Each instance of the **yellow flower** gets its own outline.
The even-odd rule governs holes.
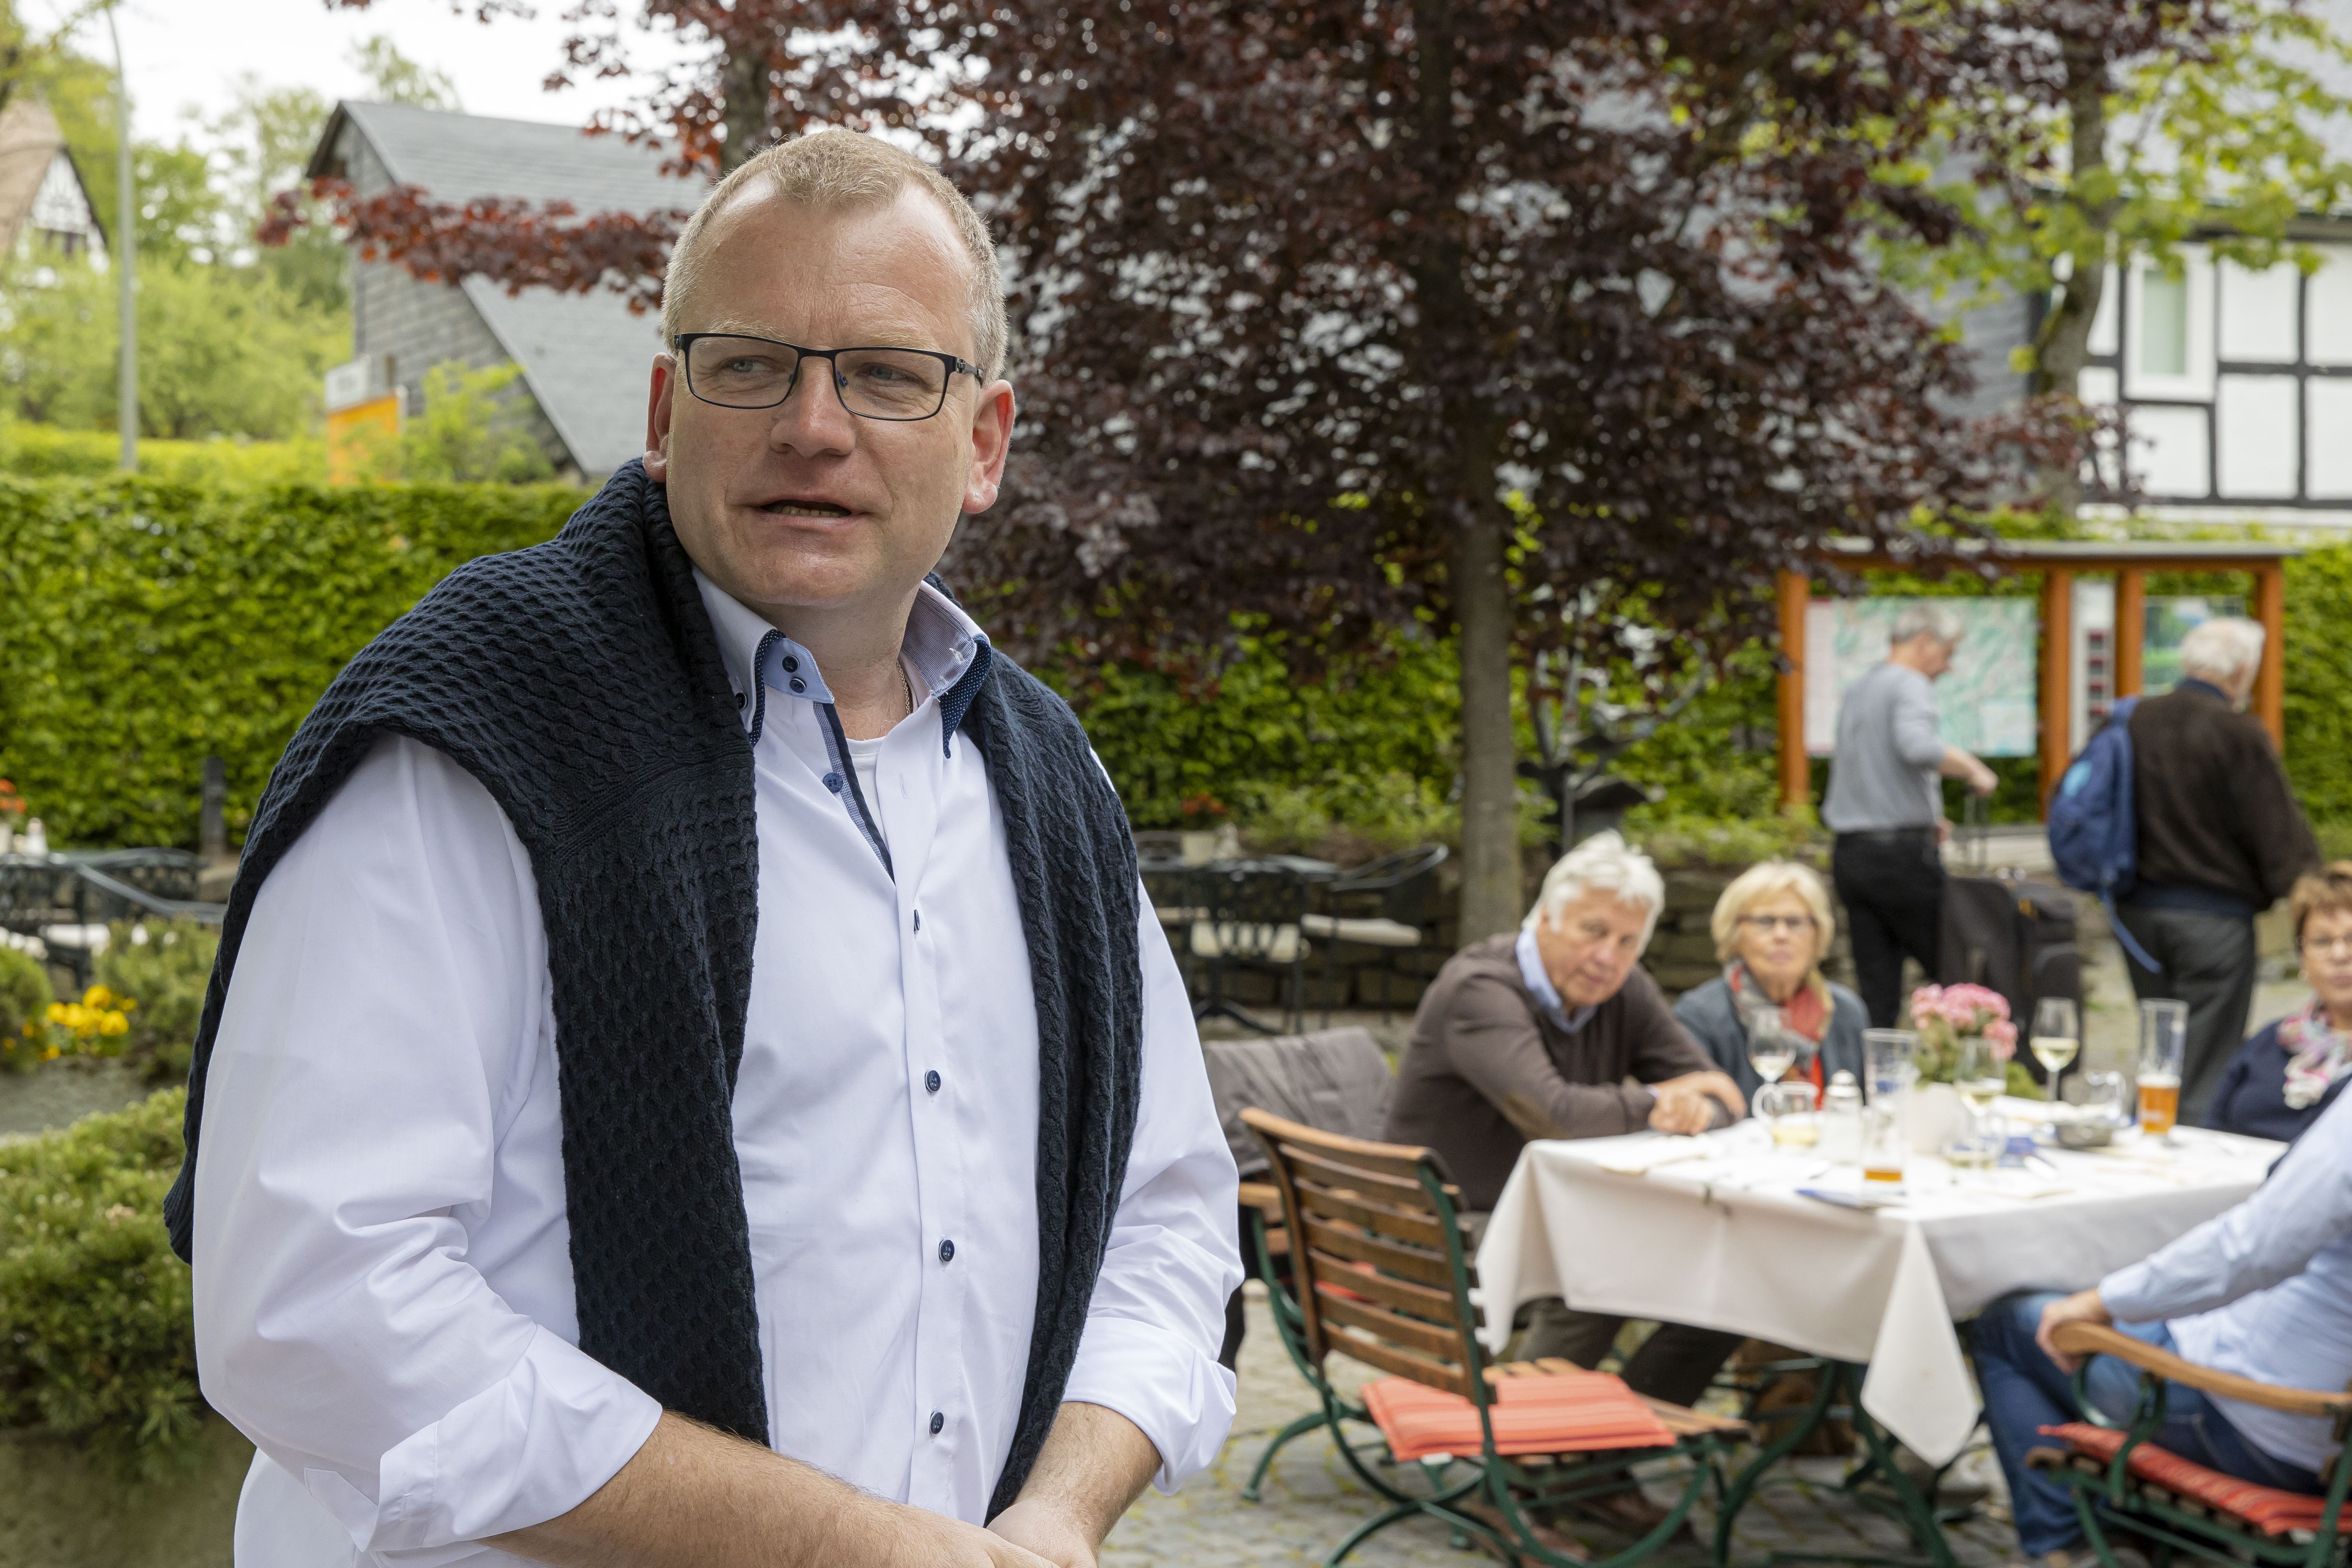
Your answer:
[[[113,997],[110,989],[102,985],[93,985],[86,990],[81,999],[83,1007],[94,1009],[104,1009],[112,1004]]]
[[[106,1014],[100,1023],[100,1033],[109,1036],[119,1036],[127,1033],[128,1020],[124,1014],[118,1011]]]
[[[67,1007],[62,1003],[51,1003],[45,1015],[49,1022],[64,1024],[68,1021]]]

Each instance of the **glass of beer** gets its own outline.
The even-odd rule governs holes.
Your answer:
[[[2074,1060],[2079,1051],[2080,1038],[2077,1007],[2073,1000],[2061,998],[2042,998],[2037,1004],[2029,1040],[2031,1052],[2045,1070],[2045,1101],[2055,1103],[2059,1097],[2059,1076]]]
[[[1902,1194],[1908,1136],[1902,1118],[1890,1103],[1865,1105],[1862,1117],[1862,1191],[1864,1196],[1898,1197]]]
[[[1869,1030],[1864,1031],[1865,1068],[1865,1097],[1870,1103],[1887,1103],[1890,1106],[1911,1088],[1918,1078],[1918,1036],[1913,1031],[1891,1030]]]
[[[2153,998],[2139,1004],[2140,1039],[2137,1075],[2139,1122],[2144,1134],[2169,1140],[2177,1122],[2185,1053],[2188,1006],[2182,1001]]]

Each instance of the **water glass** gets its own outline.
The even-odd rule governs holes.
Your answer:
[[[1909,1090],[1918,1078],[1918,1037],[1914,1031],[1892,1030],[1864,1030],[1865,1071],[1865,1096],[1869,1103],[1891,1103]]]
[[[2139,1123],[2144,1133],[2168,1140],[2178,1119],[2185,1052],[2188,1006],[2183,1002],[2168,998],[2141,1001],[2139,1011],[2140,1030],[2137,1080]]]
[[[1970,1130],[1967,1142],[1971,1151],[1994,1146],[1991,1106],[2006,1087],[2006,1071],[1990,1040],[1978,1036],[1960,1040],[1954,1070],[1954,1086],[1969,1112]],[[1980,1164],[1990,1161],[1961,1160],[1953,1163]]]

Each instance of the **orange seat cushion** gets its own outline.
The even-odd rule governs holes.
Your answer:
[[[1491,1412],[1496,1450],[1500,1455],[1532,1455],[1672,1446],[1675,1440],[1666,1426],[1617,1377],[1596,1372],[1506,1378],[1495,1386],[1496,1403]],[[1360,1391],[1365,1406],[1398,1459],[1411,1461],[1439,1454],[1475,1456],[1483,1450],[1477,1409],[1468,1398],[1400,1377],[1385,1377],[1367,1383]]]
[[[2294,1530],[2317,1531],[2324,1512],[2325,1499],[2259,1485],[2203,1467],[2148,1442],[2134,1448],[2127,1467],[2132,1476],[2245,1521],[2266,1535],[2278,1537]],[[2063,1439],[2072,1450],[2111,1462],[2123,1445],[2126,1434],[2083,1422],[2040,1427],[2042,1435]],[[2352,1508],[2347,1508],[2337,1521],[2338,1533],[2352,1533]]]

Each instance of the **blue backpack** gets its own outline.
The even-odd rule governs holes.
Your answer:
[[[2063,776],[2047,810],[2047,837],[2057,873],[2065,885],[2098,894],[2120,942],[2143,969],[2162,972],[2121,922],[2115,906],[2117,899],[2129,896],[2136,883],[2137,841],[2133,786],[2133,754],[2127,726],[2137,697],[2116,702],[2105,725],[2091,738]]]

